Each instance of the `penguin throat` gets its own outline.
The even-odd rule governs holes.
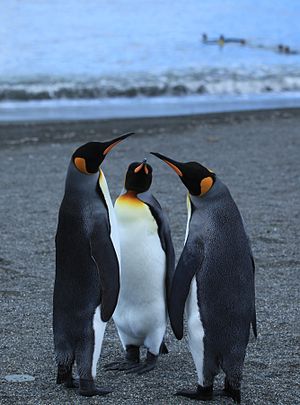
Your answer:
[[[128,197],[129,198],[136,198],[137,194],[137,192],[132,190],[127,190],[125,194],[124,192],[124,196]]]

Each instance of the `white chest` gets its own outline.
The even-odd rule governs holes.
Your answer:
[[[184,243],[184,246],[188,237],[189,231],[189,227],[191,216],[191,204],[189,194],[187,194],[187,218],[186,231]]]
[[[121,290],[120,299],[132,300],[136,303],[139,299],[152,301],[164,299],[165,293],[165,283],[166,261],[165,253],[162,248],[158,232],[157,224],[152,215],[148,206],[136,198],[122,196],[117,199],[115,206],[115,210],[119,228],[122,263]]]
[[[200,316],[199,304],[197,297],[197,284],[196,279],[197,278],[193,277],[190,288],[189,294],[186,301],[185,307],[185,311],[187,320],[188,340],[190,350],[197,370],[198,378],[198,382],[201,386],[203,383],[203,369],[204,347],[203,339],[204,337],[204,331]],[[188,237],[189,231],[189,227],[192,213],[191,204],[190,198],[188,193],[187,198],[187,222],[185,240],[184,245],[186,242]]]
[[[105,199],[106,205],[107,203],[110,225],[110,236],[116,253],[118,258],[119,264],[120,264],[121,257],[120,250],[120,245],[118,228],[115,213],[111,199],[109,189],[103,172],[100,170],[99,184]]]

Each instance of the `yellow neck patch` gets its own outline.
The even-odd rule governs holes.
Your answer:
[[[124,207],[125,206],[129,208],[133,208],[135,209],[143,207],[145,204],[139,199],[137,197],[136,193],[133,191],[127,191],[126,193],[118,197],[115,203],[115,205],[120,207],[120,206]]]
[[[134,199],[138,198],[136,196],[136,192],[132,191],[127,191],[126,193],[122,194],[119,198],[127,200],[125,199]]]
[[[207,193],[211,188],[213,184],[213,180],[212,177],[207,177],[203,179],[202,179],[200,183],[201,191],[200,197],[201,196]]]
[[[117,200],[118,202],[133,205],[138,205],[143,204],[143,202],[137,198],[136,193],[133,191],[128,191],[120,196],[119,196]]]

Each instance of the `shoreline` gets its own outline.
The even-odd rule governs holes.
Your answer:
[[[149,133],[162,133],[174,130],[175,131],[195,128],[199,125],[210,125],[233,124],[241,121],[262,120],[287,116],[300,117],[300,108],[289,108],[285,109],[256,110],[227,112],[210,113],[193,115],[150,117],[132,118],[104,119],[48,121],[31,121],[0,123],[0,136],[1,146],[8,145],[51,142],[72,142],[72,140],[80,141],[84,141],[95,138],[99,140],[103,140],[115,134],[132,131],[138,134]]]
[[[300,92],[279,93],[273,92],[272,93],[229,95],[211,95],[203,96],[187,95],[183,96],[145,97],[89,99],[63,99],[20,102],[14,101],[0,102],[0,123],[21,122],[50,122],[100,120],[134,119],[202,115],[221,113],[230,113],[234,112],[300,108]]]

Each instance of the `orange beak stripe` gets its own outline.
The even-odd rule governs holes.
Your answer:
[[[117,144],[121,142],[121,140],[119,140],[110,145],[104,150],[103,155],[105,155],[110,152],[112,148],[116,146]]]
[[[137,173],[143,168],[144,164],[145,163],[142,163],[134,169],[134,173]]]
[[[144,170],[146,174],[147,176],[149,172],[149,171],[146,164],[144,166]]]
[[[172,163],[171,163],[166,160],[163,161],[168,164],[180,177],[183,177],[183,174],[179,168]]]

